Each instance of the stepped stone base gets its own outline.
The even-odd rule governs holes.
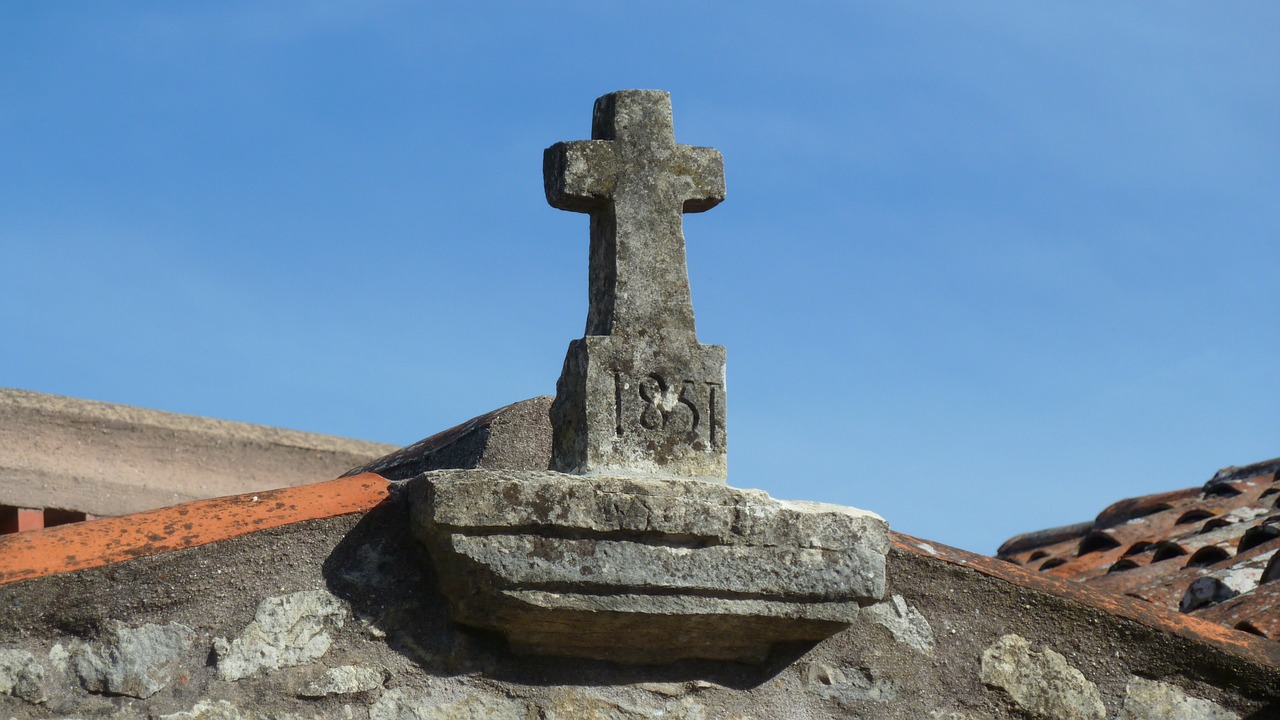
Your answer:
[[[761,492],[702,482],[610,477],[580,477],[551,472],[444,470],[421,475],[408,486],[414,533],[429,549],[455,621],[504,634],[515,651],[636,663],[660,663],[691,658],[762,662],[775,643],[823,640],[857,620],[859,607],[885,598],[886,523],[873,513],[828,504],[778,501]]]

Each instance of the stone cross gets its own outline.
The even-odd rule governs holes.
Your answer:
[[[718,150],[675,143],[669,94],[659,91],[632,90],[608,94],[596,100],[591,140],[554,144],[544,154],[544,182],[548,201],[554,208],[590,214],[589,306],[585,337],[570,344],[551,413],[554,432],[552,469],[577,474],[673,476],[724,482],[725,475],[725,348],[698,344],[690,295],[681,214],[709,210],[724,198],[723,160]]]

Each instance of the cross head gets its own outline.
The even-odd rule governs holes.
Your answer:
[[[725,187],[722,156],[716,149],[675,143],[670,97],[665,91],[633,90],[608,94],[598,99],[593,112],[592,140],[556,143],[544,154],[544,182],[548,203],[557,208],[591,215],[590,285],[587,335],[625,335],[657,333],[672,341],[695,341],[696,334],[688,281],[681,213],[706,211],[725,199]]]

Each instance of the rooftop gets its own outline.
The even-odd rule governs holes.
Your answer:
[[[1072,580],[1273,640],[1280,640],[1280,557],[1280,458],[1245,466],[1222,468],[1204,486],[1122,500],[1103,510],[1093,521],[1018,535],[1000,546],[998,558],[1050,576]]]

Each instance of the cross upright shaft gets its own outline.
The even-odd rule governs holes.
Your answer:
[[[592,140],[556,143],[544,155],[544,183],[549,204],[559,209],[591,214],[590,287],[586,335],[612,335],[628,338],[658,335],[657,342],[697,342],[689,288],[681,212],[704,212],[722,201],[725,194],[722,156],[716,149],[675,144],[670,96],[662,91],[635,90],[612,93],[596,100],[593,116]]]

